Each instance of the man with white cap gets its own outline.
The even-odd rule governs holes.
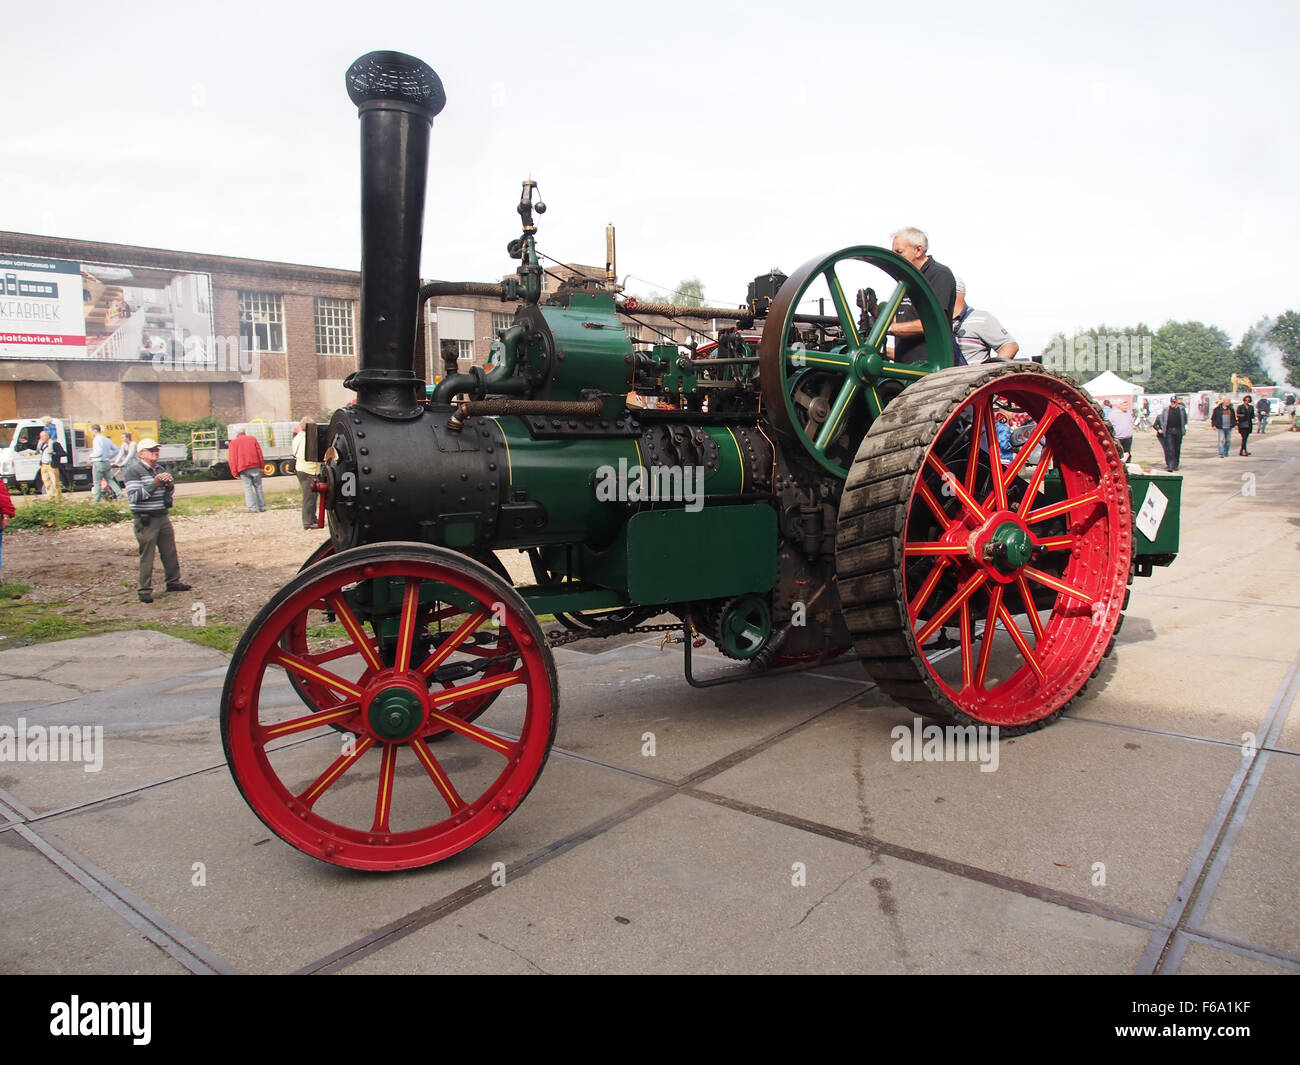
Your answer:
[[[172,476],[158,466],[159,446],[155,440],[146,437],[138,443],[137,459],[128,466],[125,473],[127,498],[134,518],[134,529],[139,547],[139,567],[138,596],[142,603],[152,603],[152,574],[155,552],[161,556],[167,591],[191,591],[191,586],[182,582],[173,529],[168,512],[173,505],[174,483]]]

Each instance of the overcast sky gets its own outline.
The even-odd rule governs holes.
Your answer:
[[[710,303],[739,304],[751,277],[853,244],[887,244],[894,229],[915,224],[930,233],[932,254],[966,279],[972,304],[995,312],[1028,351],[1039,352],[1055,331],[1195,319],[1222,327],[1234,342],[1260,317],[1300,308],[1297,105],[1300,5],[1279,2],[1077,3],[1067,14],[1037,3],[662,2],[642,6],[584,3],[313,3],[123,4],[27,4],[4,20],[5,118],[0,143],[0,230],[357,269],[359,264],[357,119],[342,80],[351,61],[371,49],[403,50],[426,61],[442,76],[449,103],[434,125],[422,272],[427,279],[494,280],[513,268],[504,247],[517,233],[520,180],[534,178],[550,211],[540,220],[539,249],[559,260],[603,264],[605,223],[617,225],[619,270],[636,292],[699,275]]]

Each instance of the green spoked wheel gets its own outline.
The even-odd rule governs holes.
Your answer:
[[[1018,732],[1040,727],[1057,717],[1096,673],[1120,626],[1131,576],[1132,518],[1126,474],[1116,443],[1096,405],[1067,378],[1032,365],[1001,363],[953,369],[906,390],[873,425],[858,453],[845,487],[837,530],[837,573],[844,618],[867,670],[891,698],[918,712]]]
[[[807,262],[786,280],[769,310],[759,347],[763,404],[778,433],[797,442],[803,454],[823,470],[841,478],[846,477],[863,436],[894,395],[904,387],[953,364],[951,326],[928,284],[911,264],[888,249],[856,245]],[[897,284],[869,329],[864,332],[847,294],[854,286],[843,277],[852,263],[865,263],[886,273]],[[905,297],[916,305],[926,341],[924,361],[897,363],[886,357],[887,334]],[[814,287],[829,299],[834,315],[811,315],[807,305]],[[801,338],[806,333],[817,334],[813,342]]]
[[[226,755],[237,786],[258,817],[287,843],[323,861],[359,869],[388,870],[423,866],[460,852],[498,827],[527,795],[543,768],[554,737],[557,699],[554,667],[538,623],[516,591],[485,567],[452,551],[418,544],[398,543],[357,548],[324,558],[298,575],[271,600],[249,627],[234,654],[222,698],[221,725]],[[345,637],[325,658],[284,647],[284,634],[317,603],[329,604]],[[288,677],[309,678],[314,697],[306,714],[294,695]],[[501,697],[485,708],[478,705],[488,693]],[[479,709],[472,724],[466,706]],[[430,637],[441,621],[441,638]]]

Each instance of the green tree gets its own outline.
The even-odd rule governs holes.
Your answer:
[[[1171,322],[1160,327],[1153,338],[1151,379],[1145,385],[1149,392],[1184,392],[1205,389],[1226,389],[1237,363],[1229,337],[1221,329],[1198,322]]]
[[[1269,332],[1268,339],[1281,350],[1283,367],[1286,372],[1286,379],[1293,384],[1300,384],[1300,313],[1289,310],[1278,317]]]
[[[676,302],[688,306],[696,307],[703,306],[705,301],[702,281],[697,277],[681,280],[677,287]]]
[[[681,280],[674,290],[667,292],[652,290],[645,295],[640,297],[644,302],[695,307],[704,306],[705,298],[702,281],[697,277]]]
[[[1136,327],[1116,328],[1104,324],[1085,330],[1079,330],[1069,337],[1058,331],[1041,352],[1044,366],[1064,372],[1079,384],[1083,384],[1109,369],[1130,382],[1146,385],[1150,366],[1153,335],[1149,327],[1140,323]]]

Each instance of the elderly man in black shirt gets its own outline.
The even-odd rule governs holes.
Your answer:
[[[922,230],[909,227],[898,231],[892,235],[892,250],[916,267],[932,289],[945,315],[945,321],[951,321],[956,300],[956,280],[951,270],[931,257],[928,252],[928,237]],[[889,332],[895,337],[894,360],[901,362],[923,361],[925,357],[923,328],[915,305],[910,295],[900,309],[897,317]]]

